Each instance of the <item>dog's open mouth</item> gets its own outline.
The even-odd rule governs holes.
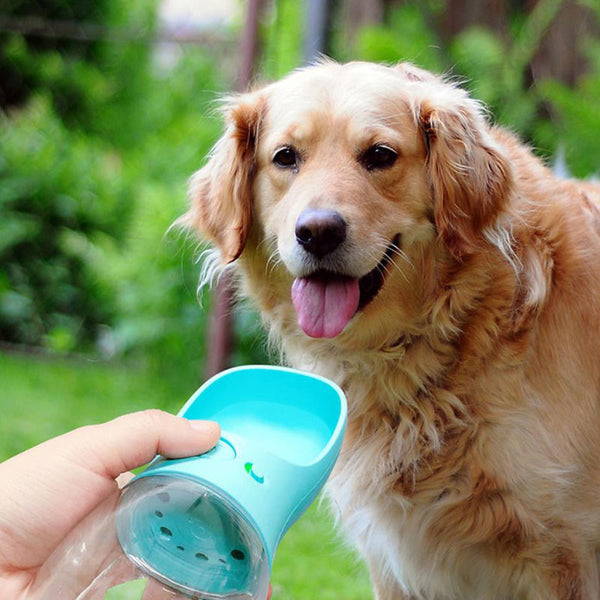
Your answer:
[[[295,279],[292,286],[292,300],[296,310],[299,324],[306,335],[316,338],[332,338],[338,335],[357,312],[369,304],[377,295],[384,283],[388,265],[400,242],[400,234],[397,234],[389,245],[379,264],[372,270],[361,278],[355,278],[327,271],[317,271],[309,276]]]

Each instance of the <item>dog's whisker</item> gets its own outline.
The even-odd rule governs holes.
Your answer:
[[[407,254],[399,247],[394,245],[392,248],[392,263],[396,264],[393,258],[397,257],[401,258],[403,262],[411,267],[413,271],[416,271],[416,268],[413,262]]]
[[[265,236],[259,243],[257,247],[260,251],[266,255],[265,268],[265,272],[269,277],[275,269],[282,264],[282,259],[277,249],[276,243],[271,239]]]
[[[408,276],[398,263],[392,258],[389,262],[385,267],[386,274],[389,274],[393,270],[397,271],[407,283],[410,283]]]
[[[269,238],[265,237],[258,243],[257,249],[262,252],[265,252],[265,249],[271,246],[271,241]]]
[[[276,268],[282,264],[282,260],[281,257],[276,250],[272,250],[274,251],[268,256],[266,264],[266,271],[267,275],[271,275]]]

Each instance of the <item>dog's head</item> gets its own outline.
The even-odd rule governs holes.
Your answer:
[[[410,280],[402,270],[416,253],[428,248],[444,254],[444,260],[462,262],[485,245],[485,230],[493,225],[506,204],[511,184],[510,168],[500,149],[494,144],[478,104],[461,89],[411,65],[401,64],[393,68],[364,63],[328,63],[298,71],[278,82],[228,101],[226,108],[227,129],[206,164],[191,180],[191,207],[185,220],[215,244],[226,264],[249,252],[259,252],[286,276],[300,327],[310,337],[336,337],[354,317],[378,302],[382,288],[398,289]]]

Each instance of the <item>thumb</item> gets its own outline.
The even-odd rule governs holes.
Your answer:
[[[73,431],[55,440],[68,443],[64,447],[69,448],[73,455],[77,454],[87,467],[100,474],[114,479],[122,473],[146,464],[158,454],[171,458],[182,458],[203,453],[211,449],[219,439],[220,429],[217,423],[209,421],[192,421],[158,410],[153,409],[125,415],[103,424],[84,427]]]

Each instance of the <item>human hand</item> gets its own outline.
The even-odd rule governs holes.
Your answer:
[[[18,600],[32,597],[31,590],[45,587],[42,580],[53,573],[48,563],[53,552],[84,518],[105,501],[118,498],[119,482],[123,484],[132,474],[122,475],[149,462],[157,453],[169,458],[193,456],[208,451],[218,442],[220,430],[216,423],[204,421],[189,421],[155,409],[123,416],[104,424],[83,427],[41,444],[0,464],[0,588],[3,597]],[[105,566],[104,556],[95,556],[95,570]],[[74,594],[60,594],[61,600],[70,600],[78,595]],[[98,572],[80,574],[89,581]],[[77,581],[70,581],[70,585],[77,586]],[[107,557],[113,549],[106,548]]]

